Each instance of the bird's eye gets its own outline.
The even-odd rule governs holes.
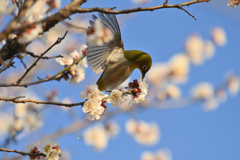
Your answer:
[[[143,70],[147,70],[147,65],[143,65],[142,68]]]

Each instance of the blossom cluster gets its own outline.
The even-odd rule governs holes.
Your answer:
[[[214,88],[212,84],[210,83],[205,82],[198,84],[194,87],[193,87],[191,92],[192,94],[193,99],[203,101],[203,105],[205,110],[209,111],[217,108],[220,102],[225,102],[227,98],[227,94],[225,90],[226,90],[227,89],[231,95],[235,95],[238,93],[240,86],[240,80],[238,76],[234,73],[228,73],[226,77],[225,83],[223,86],[223,87],[218,88]]]
[[[39,34],[43,32],[43,27],[41,21],[49,14],[51,10],[55,8],[59,8],[60,6],[61,1],[59,0],[37,0],[34,4],[34,5],[29,8],[26,12],[22,19],[20,20],[18,25],[21,26],[26,26],[24,29],[17,34],[17,41],[22,44],[25,44],[30,42],[35,39],[39,36]]]
[[[157,124],[153,122],[148,123],[144,121],[137,121],[133,119],[131,119],[127,121],[126,125],[126,129],[129,134],[132,135],[137,142],[143,145],[153,145],[157,143],[159,141],[160,137],[160,132],[159,128]]]
[[[240,4],[240,0],[228,0],[227,2],[227,6],[232,6],[230,7],[235,8]]]
[[[38,153],[42,153],[46,155],[45,157],[43,156],[29,156],[29,159],[27,160],[59,160],[59,159],[61,156],[61,150],[58,143],[52,140],[47,139],[49,140],[46,140],[44,145],[40,145],[40,143],[38,142],[31,143],[25,150],[25,152],[34,154]]]
[[[69,83],[70,84],[76,84],[80,82],[85,79],[85,72],[84,68],[87,68],[87,62],[86,58],[82,57],[86,55],[86,45],[82,45],[82,46],[79,52],[77,51],[76,50],[71,53],[69,54],[71,55],[64,55],[64,57],[62,58],[57,58],[56,60],[59,64],[64,66],[66,67],[72,65],[68,70],[64,72],[64,79],[67,80],[69,79],[69,74],[71,77]],[[76,63],[78,64],[73,64]]]
[[[165,63],[154,64],[148,75],[147,74],[149,83],[157,88],[155,90],[157,96],[156,96],[158,100],[162,101],[168,98],[173,99],[178,99],[181,95],[181,91],[177,85],[177,84],[181,84],[185,83],[188,79],[190,68],[191,63],[198,65],[202,64],[205,60],[210,59],[214,56],[217,47],[222,47],[226,45],[227,41],[226,34],[223,28],[219,27],[216,27],[211,30],[211,39],[203,40],[200,35],[196,34],[197,33],[192,34],[186,39],[184,47],[184,51],[182,53],[176,54],[172,57],[171,57],[169,61]]]
[[[109,139],[116,136],[117,135],[119,131],[119,127],[117,124],[117,123],[110,121],[112,122],[107,122],[107,123],[103,125],[104,124],[98,124],[94,126],[87,128],[83,133],[83,139],[86,145],[88,145],[94,147],[94,149],[100,151],[106,148],[108,143]]]
[[[145,96],[147,95],[148,86],[146,82],[140,78],[139,81],[135,80],[133,82],[129,83],[129,87],[127,87],[127,89],[120,87],[122,88],[112,90],[109,95],[105,94],[101,91],[98,88],[97,84],[87,85],[86,84],[85,90],[80,93],[80,98],[85,99],[87,99],[84,103],[82,108],[83,112],[88,114],[87,117],[90,121],[95,119],[99,120],[101,115],[102,115],[107,108],[106,104],[107,102],[111,104],[114,107],[121,105],[122,103],[126,101],[126,94],[131,94],[132,98],[129,103],[132,104],[141,103],[145,100]]]

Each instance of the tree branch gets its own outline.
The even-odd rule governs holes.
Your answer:
[[[15,150],[6,149],[2,148],[0,148],[0,151],[7,152],[11,152],[20,154],[24,156],[29,155],[27,156],[32,156],[36,157],[37,156],[41,156],[46,157],[46,155],[42,153],[31,153],[23,152]]]
[[[23,52],[29,55],[34,58],[47,59],[59,58],[63,58],[63,56],[62,55],[47,57],[48,56],[43,56],[35,55],[34,53],[27,51],[25,52]]]
[[[71,15],[76,13],[76,7],[78,7],[82,5],[82,4],[86,2],[86,0],[72,0],[69,4],[54,14],[50,16],[42,22],[43,24],[44,33],[45,32],[49,30],[49,29],[53,27],[58,23],[70,17]],[[28,44],[20,44],[18,43],[16,38],[15,38],[11,40],[7,40],[6,44],[0,49],[0,66],[7,60],[11,58],[15,55],[22,51],[23,53]],[[2,31],[3,35],[0,39],[0,41],[6,38],[9,34],[14,32],[15,30],[11,29],[15,26],[17,26],[17,24],[13,25],[8,24],[10,25],[7,26],[8,30],[7,32],[3,32]]]

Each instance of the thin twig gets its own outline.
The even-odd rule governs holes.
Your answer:
[[[31,68],[28,68],[21,78],[15,83],[19,84],[20,84],[20,83],[28,73],[34,66],[36,66],[37,63],[41,58],[42,57],[50,50],[56,45],[60,43],[61,43],[61,42],[66,36],[68,32],[67,30],[62,38],[58,38],[56,42],[51,46],[43,53],[42,53],[38,59],[29,67]]]
[[[1,73],[6,70],[12,66],[14,66],[12,65],[16,62],[13,62],[13,59],[16,57],[13,56],[10,60],[9,59],[7,63],[6,61],[6,64],[1,68],[0,69],[0,73]]]
[[[208,2],[212,0],[193,0],[195,1],[191,1],[178,4],[168,4],[167,5],[168,1],[165,1],[165,3],[161,5],[157,6],[141,8],[141,7],[129,9],[121,10],[112,10],[112,8],[97,8],[99,7],[91,8],[80,8],[80,7],[75,10],[79,13],[97,12],[100,12],[110,14],[122,14],[145,11],[152,11],[161,9],[166,8],[176,8],[180,9],[184,11],[190,16],[194,18],[196,21],[196,18],[185,9],[181,8],[184,6],[188,6],[194,4],[205,2]]]
[[[36,157],[37,156],[41,156],[46,157],[46,155],[42,153],[31,153],[23,152],[15,150],[6,149],[4,148],[0,148],[0,151],[7,152],[11,152],[20,154],[24,156],[29,155],[27,156],[32,156]]]
[[[31,57],[43,59],[48,59],[59,58],[63,58],[63,56],[61,55],[48,57],[46,56],[42,56],[42,57],[38,55],[35,55],[34,53],[27,51],[25,53],[31,56]]]
[[[84,102],[76,103],[69,103],[71,104],[65,103],[56,102],[44,101],[33,100],[29,99],[19,100],[19,98],[23,98],[26,96],[21,96],[17,97],[11,98],[0,97],[0,100],[9,102],[18,103],[28,103],[43,104],[54,105],[61,106],[70,107],[82,105],[81,106],[85,103]]]
[[[22,60],[24,59],[20,59],[20,60],[23,65],[26,70],[27,68],[27,67],[24,61]]]

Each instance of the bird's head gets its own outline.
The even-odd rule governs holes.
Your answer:
[[[126,51],[126,54],[125,54],[128,60],[132,63],[134,67],[139,69],[141,71],[142,75],[142,79],[144,79],[146,74],[150,69],[152,65],[152,60],[150,56],[146,53],[141,51],[135,50],[129,50],[131,51]]]

